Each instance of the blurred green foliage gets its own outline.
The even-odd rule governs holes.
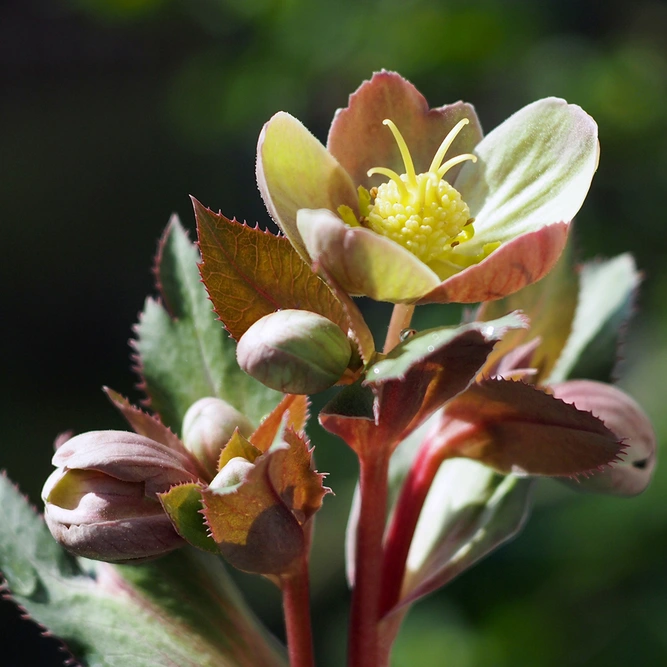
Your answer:
[[[1,240],[5,253],[0,272],[3,305],[0,464],[35,502],[48,471],[52,439],[61,430],[124,427],[99,390],[103,382],[136,399],[126,340],[146,295],[154,290],[149,268],[157,237],[174,209],[192,229],[188,193],[226,214],[270,225],[254,183],[254,147],[263,122],[281,108],[299,116],[323,141],[333,112],[373,69],[395,69],[413,81],[434,106],[461,98],[474,103],[487,131],[524,104],[545,95],[559,95],[585,108],[600,123],[601,165],[575,229],[581,258],[632,251],[646,275],[640,311],[624,353],[625,387],[648,409],[662,440],[667,431],[662,384],[667,372],[667,279],[663,203],[667,173],[667,5],[661,1],[527,0],[338,0],[9,0],[0,7],[0,62],[3,177],[0,181]],[[667,470],[659,465],[655,483],[642,497],[630,501],[579,495],[550,483],[542,484],[535,514],[521,537],[412,611],[396,649],[395,666],[511,667],[667,665]],[[354,457],[316,426],[312,433],[319,461],[337,495],[327,500],[318,522],[314,556],[314,610],[320,666],[343,665],[347,596],[343,575],[343,534],[355,470]],[[242,575],[241,583],[271,628],[281,634],[279,600],[266,583]],[[15,645],[4,646],[4,664],[59,664],[55,657],[30,658],[40,645],[17,633]],[[417,317],[418,327],[454,320],[459,312],[429,308]],[[386,325],[388,308],[368,304],[379,337]],[[20,626],[6,603],[0,623],[9,630]]]

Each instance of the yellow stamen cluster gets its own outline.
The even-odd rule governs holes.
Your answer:
[[[477,161],[473,154],[463,154],[450,159],[443,164],[444,157],[462,128],[469,123],[468,119],[461,120],[447,135],[437,151],[427,172],[417,175],[407,145],[395,124],[387,118],[384,123],[392,131],[402,156],[406,173],[400,176],[390,169],[380,167],[369,170],[368,175],[381,174],[389,177],[389,181],[379,186],[374,204],[367,215],[368,225],[371,229],[392,239],[409,250],[425,263],[447,260],[452,248],[472,237],[474,232],[469,209],[457,190],[442,178],[453,166],[467,160]]]
[[[443,178],[452,167],[467,160],[477,161],[473,154],[462,154],[443,162],[446,154],[458,134],[469,121],[463,118],[446,136],[435,155],[427,173],[416,174],[411,156],[405,141],[394,123],[388,119],[382,122],[391,130],[398,145],[405,167],[405,173],[401,175],[387,168],[377,167],[368,171],[368,175],[379,174],[387,176],[389,180],[371,191],[370,195],[360,187],[361,224],[393,240],[409,250],[425,263],[438,262],[452,262],[459,264],[461,258],[452,258],[452,249],[470,239],[474,233],[473,221],[468,207],[457,190]],[[351,224],[350,211],[340,211],[345,221]]]

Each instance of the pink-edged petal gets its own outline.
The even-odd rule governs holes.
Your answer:
[[[350,228],[335,215],[326,209],[315,210],[303,209],[298,212],[297,226],[306,248],[314,264],[323,266],[334,278],[342,288],[352,295],[364,295],[376,300],[397,303],[412,303],[435,288],[440,281],[436,274],[411,253],[393,241],[362,227]]]
[[[568,403],[572,403],[580,410],[590,412],[603,421],[612,432],[626,444],[622,461],[615,464],[610,468],[581,481],[574,487],[582,490],[628,496],[639,494],[647,487],[651,479],[656,462],[656,435],[648,417],[639,405],[629,396],[619,389],[611,385],[589,380],[573,380],[552,386],[555,396]]]
[[[364,83],[350,96],[348,106],[337,111],[330,129],[327,146],[331,153],[347,171],[356,185],[372,186],[380,184],[385,178],[377,175],[369,178],[366,172],[373,167],[387,167],[400,174],[405,171],[397,144],[388,128],[381,123],[385,119],[391,119],[397,126],[405,139],[411,153],[417,173],[427,171],[436,152],[448,132],[464,117],[471,121],[458,135],[448,153],[451,156],[469,152],[478,144],[483,134],[473,106],[460,102],[430,110],[427,101],[412,84],[396,73],[383,70]],[[460,168],[456,166],[448,174],[448,178],[454,179]]]
[[[256,166],[258,186],[270,214],[302,257],[308,262],[306,250],[296,227],[296,214],[300,208],[325,208],[335,212],[340,205],[346,205],[356,211],[358,207],[356,187],[345,170],[317,139],[295,118],[284,112],[279,112],[264,125],[258,141]]]
[[[418,303],[472,303],[495,300],[516,292],[524,287],[537,281],[546,275],[557,262],[566,244],[570,223],[557,223],[542,227],[537,231],[527,233],[517,237],[492,252],[485,260],[466,269],[447,279],[420,299]]]
[[[460,246],[460,254],[476,255],[486,243],[497,242],[506,243],[517,236],[560,221],[570,222],[579,210],[587,194],[599,161],[599,147],[596,122],[579,107],[556,98],[547,98],[530,104],[517,112],[486,136],[474,150],[478,162],[466,162],[454,183],[475,219],[475,237]]]
[[[190,458],[146,437],[134,433],[108,430],[87,432],[74,437],[58,449],[52,459],[53,466],[71,469],[95,470],[120,480],[129,482],[144,483],[146,495],[150,496],[166,490],[172,485],[177,483],[197,480],[196,471]]]

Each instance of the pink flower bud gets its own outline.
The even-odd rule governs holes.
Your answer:
[[[42,491],[47,525],[58,542],[77,555],[110,562],[136,562],[156,557],[183,545],[183,541],[174,529],[155,494],[169,490],[172,485],[197,480],[193,464],[184,455],[150,439],[130,432],[100,431],[81,434],[62,444],[53,457],[53,463],[58,467],[47,480]]]
[[[221,451],[233,434],[236,428],[246,438],[250,436],[254,429],[252,425],[245,416],[222,399],[211,397],[207,397],[197,401],[189,408],[184,417],[182,431],[184,445],[201,463],[211,478],[215,476]]]

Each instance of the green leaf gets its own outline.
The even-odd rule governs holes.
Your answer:
[[[136,329],[137,339],[134,343],[137,353],[138,371],[143,379],[153,409],[160,414],[162,421],[174,431],[180,433],[185,412],[196,400],[209,396],[216,396],[225,400],[257,424],[263,416],[271,410],[280,399],[280,394],[265,387],[241,371],[235,359],[235,345],[215,317],[197,268],[199,254],[175,215],[167,227],[161,241],[156,264],[156,270],[162,302],[148,298]]]
[[[632,312],[636,294],[641,278],[631,255],[626,253],[609,260],[590,262],[581,268],[579,300],[570,336],[554,369],[549,378],[549,383],[560,382],[570,377],[603,376],[598,379],[609,380],[617,359],[617,348],[624,326]]]
[[[438,589],[515,535],[521,529],[528,515],[532,481],[518,478],[512,475],[505,477],[475,462],[453,458],[443,464],[437,474],[422,510],[409,553],[402,597],[394,611]]]
[[[524,343],[539,337],[540,341],[528,365],[539,370],[535,383],[549,376],[559,358],[571,332],[577,306],[579,287],[578,274],[574,269],[570,250],[568,246],[555,267],[545,278],[503,299],[483,304],[477,319],[492,320],[514,310],[521,310],[528,318],[531,324],[528,328],[511,331],[498,343],[489,357],[487,367],[493,366],[511,350]]]
[[[65,641],[77,660],[94,667],[222,667],[285,666],[285,660],[248,611],[217,559],[185,549],[144,565],[117,566],[75,560],[54,541],[44,523],[5,476],[0,476],[0,567],[14,598],[36,622]]]
[[[256,447],[237,430],[234,433],[227,444],[222,448],[218,462],[217,469],[219,472],[232,458],[240,457],[245,459],[252,463],[262,454],[262,451]]]
[[[371,384],[383,383],[392,380],[404,380],[406,375],[417,367],[428,362],[440,352],[459,337],[468,332],[479,332],[485,341],[496,341],[501,339],[509,330],[523,328],[527,325],[526,319],[518,313],[511,313],[496,320],[484,322],[474,322],[456,327],[442,327],[426,330],[418,333],[394,348],[385,359],[378,361],[370,367],[367,374],[366,383]]]
[[[237,340],[259,319],[278,310],[293,309],[312,311],[336,323],[344,332],[348,330],[348,320],[342,305],[324,281],[310,270],[286,238],[233,221],[206,208],[197,201],[193,201],[203,262],[200,267],[202,278],[218,315],[231,335]]]
[[[216,554],[220,553],[213,539],[209,536],[204,519],[201,513],[202,507],[201,485],[196,483],[187,483],[171,487],[167,492],[158,494],[161,503],[180,536],[192,545],[203,550]]]

